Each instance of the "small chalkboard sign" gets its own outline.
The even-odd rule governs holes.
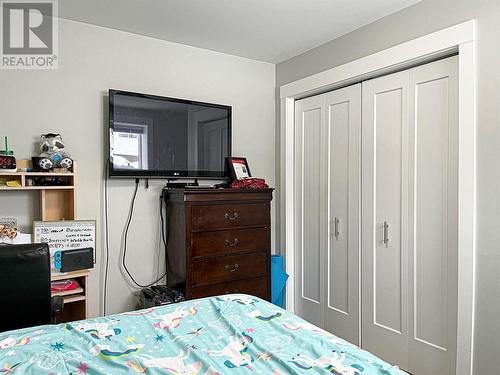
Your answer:
[[[66,221],[35,221],[33,229],[33,241],[36,243],[48,243],[51,256],[57,251],[85,248],[93,248],[95,260],[96,220],[68,220]]]

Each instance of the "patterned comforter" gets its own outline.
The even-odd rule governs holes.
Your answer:
[[[369,353],[313,325],[282,309],[255,297],[242,294],[235,294],[183,302],[171,305],[64,324],[41,326],[0,333],[0,374],[200,374],[204,375],[225,374],[336,374],[357,375],[380,374],[403,374],[399,369],[386,363]]]

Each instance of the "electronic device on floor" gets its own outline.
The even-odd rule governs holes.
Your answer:
[[[185,300],[185,299],[182,293],[175,289],[162,285],[150,286],[152,287],[142,289],[140,293],[139,302],[139,307],[143,309],[156,306],[160,306],[180,302]]]

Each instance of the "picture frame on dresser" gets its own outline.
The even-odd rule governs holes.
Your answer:
[[[245,178],[248,178],[252,177],[251,174],[247,159],[244,157],[227,157],[228,161],[230,173],[233,180],[241,180]]]

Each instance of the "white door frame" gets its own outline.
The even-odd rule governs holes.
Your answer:
[[[295,100],[335,89],[357,82],[434,60],[458,52],[459,64],[459,175],[458,284],[457,360],[456,367],[456,374],[472,374],[474,317],[476,205],[476,87],[475,48],[475,20],[470,20],[418,38],[359,59],[284,85],[280,87],[281,122],[280,126],[281,162],[280,187],[281,185],[280,214],[281,247],[285,250],[286,269],[290,276],[286,289],[286,307],[293,312],[294,305],[294,167],[294,104]]]

